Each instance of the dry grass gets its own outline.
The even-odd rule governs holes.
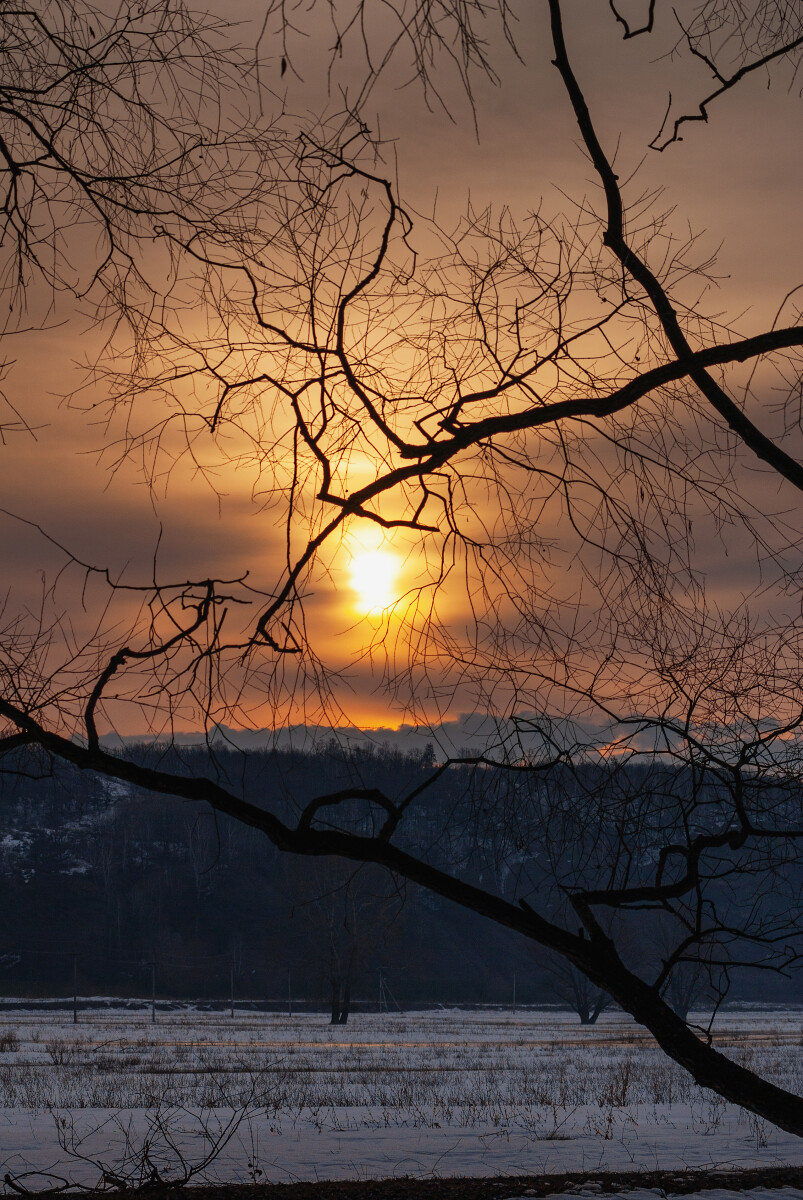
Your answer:
[[[0,1107],[46,1110],[153,1108],[165,1104],[197,1109],[254,1104],[284,1123],[302,1119],[329,1128],[349,1129],[369,1125],[516,1128],[559,1138],[568,1113],[587,1108],[588,1132],[612,1138],[628,1111],[644,1107],[690,1105],[703,1127],[715,1129],[722,1117],[723,1102],[698,1088],[685,1072],[642,1038],[628,1038],[628,1026],[616,1015],[583,1033],[564,1017],[530,1013],[506,1020],[487,1014],[464,1014],[360,1017],[349,1029],[332,1031],[322,1017],[278,1018],[274,1016],[192,1019],[172,1016],[151,1027],[134,1018],[85,1017],[78,1027],[40,1018],[37,1022],[21,1019],[0,1034]],[[748,1030],[732,1030],[730,1055],[776,1082],[797,1092],[803,1087],[803,1048],[788,1043],[789,1023],[778,1022],[780,1045],[750,1043]]]

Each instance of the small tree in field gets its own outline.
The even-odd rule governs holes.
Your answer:
[[[763,321],[751,314],[729,323],[707,299],[711,264],[696,260],[695,242],[615,158],[616,138],[601,133],[572,47],[586,16],[556,0],[538,6],[538,63],[557,78],[594,187],[551,218],[535,199],[522,218],[470,208],[454,228],[411,215],[363,115],[380,66],[405,53],[432,104],[448,91],[441,73],[451,61],[472,96],[478,72],[493,77],[495,50],[483,5],[418,5],[412,0],[373,25],[367,4],[330,9],[336,63],[359,31],[370,38],[364,85],[348,92],[346,112],[266,140],[259,122],[219,137],[202,75],[186,142],[134,162],[124,259],[106,290],[115,326],[94,377],[93,420],[103,414],[113,462],[138,461],[151,483],[170,469],[249,479],[254,506],[282,529],[283,568],[264,583],[260,549],[258,570],[171,572],[159,562],[140,580],[70,555],[41,603],[5,608],[2,649],[3,751],[55,756],[112,779],[201,804],[262,831],[282,852],[377,865],[513,930],[554,954],[633,1015],[700,1084],[795,1133],[803,1133],[803,1101],[722,1055],[671,1006],[678,975],[705,969],[719,1002],[736,970],[785,971],[798,964],[802,756],[799,491],[803,490],[799,292],[779,297]],[[483,754],[434,761],[421,784],[392,793],[364,780],[310,799],[249,793],[220,760],[201,775],[146,761],[101,739],[122,712],[135,712],[163,735],[184,725],[248,724],[250,709],[280,718],[305,699],[316,713],[336,714],[326,638],[316,641],[310,617],[341,539],[364,527],[401,540],[421,566],[402,600],[369,623],[361,657],[381,664],[383,689],[413,715],[455,693],[500,718],[500,739]],[[671,155],[693,122],[716,118],[752,76],[796,67],[803,39],[798,13],[773,0],[747,7],[704,0],[678,11],[671,44],[714,79],[689,109],[670,110],[653,147]],[[600,37],[621,33],[635,56],[650,47],[669,11],[649,2],[639,17],[613,3],[600,18]],[[734,599],[718,594],[716,569],[730,538],[751,547],[760,572]],[[92,183],[56,158],[113,245],[102,199],[121,173],[104,167]],[[472,792],[428,808],[430,786],[471,765]],[[503,847],[498,877],[466,877],[470,846]],[[633,954],[641,930],[659,917],[673,936],[656,957]],[[170,208],[147,192],[155,161],[183,199]],[[104,149],[109,116],[77,136],[75,146]],[[295,69],[291,27],[273,49],[283,74]],[[144,268],[156,243],[170,269],[157,285]],[[516,44],[512,12],[500,4],[496,39]],[[65,99],[64,127],[94,98]],[[10,154],[5,179],[13,200],[20,158]],[[36,262],[26,238],[14,244],[14,262]],[[207,159],[195,147],[221,143],[227,156]],[[160,94],[145,111],[158,118]]]
[[[550,993],[577,1014],[583,1026],[596,1024],[599,1017],[611,1004],[611,997],[603,990],[596,986],[577,968],[561,959],[557,958],[548,964],[547,969]]]
[[[402,900],[389,877],[370,868],[357,869],[342,860],[321,860],[310,870],[289,872],[288,890],[293,907],[296,936],[304,942],[307,960],[321,972],[327,984],[332,1025],[345,1025],[349,1019],[355,984],[364,974],[368,960],[377,956],[387,944]]]

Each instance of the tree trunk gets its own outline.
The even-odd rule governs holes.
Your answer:
[[[339,1026],[347,1024],[350,1012],[350,981],[346,980],[343,987],[342,998],[338,1022]]]
[[[599,993],[589,1017],[589,1024],[595,1024],[601,1014],[609,1004],[609,999],[606,994]]]
[[[341,980],[340,976],[333,975],[331,981],[331,1012],[330,1025],[343,1025],[347,1024],[350,1011],[350,983],[349,979]]]
[[[594,960],[585,968],[594,982],[603,987],[640,1024],[649,1030],[665,1053],[688,1071],[699,1085],[710,1089],[732,1102],[799,1136],[803,1136],[803,1098],[771,1083],[733,1061],[695,1034],[658,994],[642,980],[626,969],[611,947],[595,949]]]

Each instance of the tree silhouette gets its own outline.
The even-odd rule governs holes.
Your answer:
[[[801,670],[797,561],[802,323],[793,292],[761,328],[705,312],[701,288],[711,269],[652,197],[624,181],[587,102],[560,0],[547,0],[549,52],[598,191],[550,219],[536,206],[526,219],[471,209],[451,232],[412,214],[360,113],[388,58],[406,50],[430,100],[442,98],[440,66],[450,60],[471,95],[476,72],[493,73],[491,45],[480,34],[483,6],[405,6],[340,114],[244,151],[236,204],[223,204],[219,172],[200,176],[198,220],[183,205],[157,229],[172,264],[168,290],[132,307],[94,376],[96,403],[120,435],[112,460],[137,459],[151,481],[166,469],[251,471],[255,503],[282,512],[286,565],[274,581],[154,575],[138,582],[72,555],[39,609],[6,616],[2,673],[6,750],[25,744],[120,781],[202,804],[262,831],[283,852],[377,864],[520,933],[562,958],[631,1013],[698,1082],[795,1133],[803,1132],[803,1101],[728,1059],[670,1007],[671,980],[701,970],[721,1000],[736,969],[787,970],[798,962]],[[319,795],[288,816],[284,798],[248,795],[221,771],[189,777],[108,748],[100,735],[122,711],[138,712],[161,734],[182,722],[248,724],[250,707],[282,714],[292,699],[326,711],[331,675],[307,625],[308,593],[325,580],[332,546],[361,521],[412,540],[421,554],[422,575],[374,627],[369,653],[387,649],[387,681],[415,713],[425,707],[422,680],[474,695],[477,707],[507,718],[503,740],[472,760],[479,780],[468,816],[444,810],[441,835],[466,840],[491,823],[522,868],[505,896],[420,852],[407,835],[427,786],[394,796],[367,784]],[[691,120],[711,119],[745,78],[797,59],[801,32],[771,0],[749,8],[705,0],[678,26],[677,41],[713,72],[717,84],[696,109],[669,114],[653,145],[670,154]],[[705,586],[730,534],[754,549],[761,566],[761,607],[750,596],[726,609]],[[656,917],[673,936],[657,965],[632,958],[633,929]],[[652,2],[634,24],[612,2],[609,20],[636,46],[649,41],[663,9]],[[336,25],[335,58],[363,29],[360,3]],[[100,616],[89,634],[78,636],[62,612],[95,604]],[[754,497],[757,470],[782,496],[776,505]],[[294,68],[293,30],[284,26],[280,75]],[[451,618],[445,602],[462,580],[466,617]],[[542,910],[530,901],[549,884],[556,904]],[[430,783],[466,760],[433,763]],[[500,6],[501,35],[514,38],[510,13]]]
[[[4,70],[0,90],[0,278],[6,303],[0,331],[5,338],[40,324],[46,328],[73,311],[88,312],[107,332],[122,324],[140,354],[148,354],[142,338],[152,306],[166,303],[179,279],[166,244],[177,235],[190,242],[199,230],[238,220],[264,185],[262,166],[277,144],[269,124],[243,106],[225,109],[226,97],[234,85],[244,98],[241,80],[254,66],[231,42],[229,23],[190,10],[179,0],[93,5],[77,0],[33,0],[5,7],[0,15],[0,54]],[[11,427],[25,424],[25,413],[17,412]]]

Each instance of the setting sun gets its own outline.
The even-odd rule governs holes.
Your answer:
[[[386,550],[371,550],[358,552],[352,559],[350,567],[350,583],[357,595],[357,603],[364,616],[390,607],[397,598],[396,582],[400,569],[399,556]]]

